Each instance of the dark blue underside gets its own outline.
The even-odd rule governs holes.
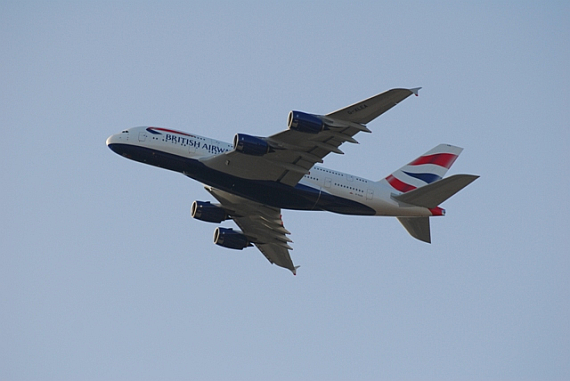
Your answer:
[[[210,169],[198,160],[191,159],[142,147],[124,144],[112,144],[108,147],[118,154],[136,161],[166,169],[182,173],[196,180],[208,185],[251,200],[271,206],[284,209],[305,210],[323,210],[342,214],[363,215],[375,215],[374,210],[367,206],[357,202],[338,197],[311,187],[299,184],[293,187],[272,181],[248,180]]]

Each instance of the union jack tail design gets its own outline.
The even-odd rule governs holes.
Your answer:
[[[394,172],[380,181],[387,183],[398,192],[405,193],[442,179],[462,151],[462,148],[446,144],[440,144],[408,164]]]

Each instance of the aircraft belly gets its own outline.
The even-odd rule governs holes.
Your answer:
[[[375,210],[370,207],[359,202],[330,194],[326,192],[322,192],[318,201],[316,209],[342,214],[351,215],[375,215]]]
[[[360,215],[375,215],[375,210],[361,203],[324,192],[319,188],[314,188],[308,185],[298,184],[294,187],[273,181],[245,179],[208,168],[198,160],[144,147],[127,144],[114,144],[109,147],[116,153],[136,161],[181,173],[203,183],[257,202],[282,209],[303,210],[320,210],[343,214]]]
[[[376,200],[373,205],[375,212],[375,216],[417,217],[428,217],[432,215],[429,209],[421,207],[415,206],[407,206],[399,205],[398,203],[390,201]]]
[[[431,212],[426,208],[400,203],[391,198],[392,190],[379,184],[376,188],[374,198],[369,205],[375,210],[375,216],[408,217],[419,217],[432,216]]]
[[[199,161],[181,156],[157,150],[130,144],[122,144],[118,143],[109,145],[109,148],[118,154],[135,161],[178,172],[184,172],[196,167],[197,162]]]

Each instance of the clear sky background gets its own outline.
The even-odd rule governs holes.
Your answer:
[[[0,97],[2,183],[0,189],[0,380],[125,380],[129,379],[272,380],[570,380],[570,234],[569,230],[570,158],[570,6],[567,1],[521,2],[347,2],[56,2],[4,1],[0,3]],[[214,225],[191,219],[190,207],[193,200],[213,200],[200,184],[181,175],[123,159],[105,147],[105,138],[125,128],[141,125],[165,126],[231,142],[236,131],[265,136],[284,130],[289,109],[325,114],[390,88],[423,86],[422,90],[368,125],[374,133],[358,135],[359,145],[343,145],[344,155],[328,155],[324,166],[377,180],[441,142],[465,147],[449,174],[474,173],[482,177],[442,205],[448,216],[432,219],[432,245],[416,241],[392,218],[350,217],[320,212],[283,211],[283,219],[294,240],[292,259],[301,267],[297,276],[268,262],[257,250],[232,251],[212,244]]]

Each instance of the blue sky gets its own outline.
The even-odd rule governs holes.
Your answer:
[[[570,378],[570,271],[568,221],[570,118],[570,6],[565,2],[436,2],[334,2],[159,2],[19,2],[0,3],[0,79],[2,86],[0,112],[4,134],[0,142],[2,165],[0,252],[0,378],[8,380],[123,379],[286,379],[565,380]],[[293,261],[302,266],[297,275],[269,264],[257,250],[231,251],[212,244],[214,225],[191,219],[190,207],[193,200],[212,200],[199,184],[177,174],[122,159],[104,146],[106,137],[124,128],[141,125],[166,126],[230,142],[236,131],[265,136],[285,129],[288,110],[327,113],[391,88],[423,86],[419,97],[411,97],[368,125],[374,133],[358,137],[361,144],[344,146],[345,155],[327,156],[324,166],[378,180],[439,143],[455,144],[465,149],[449,173],[474,173],[482,177],[444,204],[448,216],[432,220],[432,245],[413,240],[395,219],[284,211],[283,219],[294,240]]]

